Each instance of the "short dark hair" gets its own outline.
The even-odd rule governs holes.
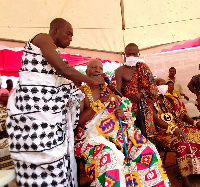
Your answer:
[[[69,22],[62,18],[56,18],[52,20],[50,24],[50,30],[54,28],[59,28],[63,27],[64,23],[65,25],[66,23],[71,25]]]
[[[131,47],[129,46],[137,47],[139,51],[139,49],[138,46],[134,43],[129,43],[125,48],[126,51],[126,48]]]
[[[170,66],[169,71],[172,69],[174,69],[176,72],[176,68],[175,67],[171,67]]]
[[[8,79],[7,78],[6,83],[11,82],[13,82],[12,79]]]
[[[174,85],[174,82],[170,80],[166,82],[166,85],[170,84],[168,83],[173,83]]]

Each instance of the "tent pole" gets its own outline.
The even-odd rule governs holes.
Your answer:
[[[123,39],[123,44],[124,46],[123,46],[125,50],[125,43],[124,37],[125,25],[124,12],[124,1],[122,0],[120,0],[121,13],[122,19],[122,25]],[[121,67],[121,62],[120,65]],[[123,53],[122,55],[124,55]],[[123,62],[122,63],[123,65]]]
[[[125,30],[125,25],[124,12],[124,4],[123,0],[120,0],[121,13],[122,19],[122,30]]]

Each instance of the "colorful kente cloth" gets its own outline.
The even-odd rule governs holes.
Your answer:
[[[146,128],[147,136],[151,135],[155,132],[155,128],[153,120],[153,112],[150,106],[151,103],[152,105],[157,98],[157,96],[158,92],[153,75],[149,68],[146,64],[142,62],[138,62],[136,66],[136,69],[133,75],[132,79],[127,87],[124,89],[122,94],[126,97],[129,98],[129,96],[135,94],[139,92],[142,92],[144,96],[141,100],[141,103],[142,109],[145,115],[145,124]],[[137,115],[138,106],[136,101],[132,99],[130,99],[132,103],[132,109],[135,115]]]
[[[13,162],[11,158],[9,149],[8,140],[7,138],[2,138],[4,139],[0,139],[0,170],[4,170],[13,169],[14,167],[14,166]]]
[[[79,103],[83,96],[82,92],[69,80],[65,79],[57,74],[54,68],[47,62],[39,48],[32,44],[30,39],[26,44],[22,58],[22,67],[20,71],[20,78],[16,89],[9,98],[8,105],[7,129],[9,137],[9,144],[11,155],[15,165],[16,177],[18,186],[55,186],[66,187],[77,186],[77,180],[76,161],[74,155],[74,135],[73,130],[75,121],[78,120],[79,112]]]
[[[7,111],[7,107],[6,107],[1,104],[0,105],[0,132],[6,131],[6,123]]]
[[[142,136],[140,131],[134,124],[135,117],[131,109],[132,105],[130,101],[124,97],[120,103],[120,107],[123,108],[126,118],[122,123],[123,127],[123,132],[125,136],[125,139],[128,150],[128,154],[130,158],[130,168],[127,164],[125,157],[125,153],[123,140],[118,119],[116,119],[111,105],[107,103],[105,108],[94,116],[93,118],[84,125],[78,128],[78,134],[76,138],[75,149],[75,154],[85,160],[85,169],[87,176],[94,180],[90,185],[100,187],[104,186],[113,187],[129,187],[140,187],[161,186],[165,187],[170,185],[167,175],[159,155],[154,145],[148,140]]]
[[[154,105],[157,112],[158,117],[161,118],[161,116],[164,112],[168,112],[172,114],[173,116],[172,121],[177,127],[181,129],[187,134],[188,138],[188,142],[184,142],[175,136],[176,135],[167,134],[165,129],[158,128],[159,133],[156,137],[157,140],[161,142],[164,147],[168,147],[175,152],[179,167],[182,174],[182,176],[187,176],[191,174],[200,174],[200,132],[197,128],[182,121],[183,116],[185,115],[187,111],[186,110],[183,102],[177,97],[168,93],[167,95],[163,96],[163,104],[164,104],[163,108],[158,100]]]
[[[3,106],[3,104],[0,104],[0,139],[7,138],[8,137],[7,130],[6,122],[7,112],[7,107]]]

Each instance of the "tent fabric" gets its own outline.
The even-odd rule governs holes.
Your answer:
[[[4,49],[0,50],[0,72],[1,76],[13,76],[18,77],[19,75],[19,73],[18,73],[21,67],[21,62],[22,58],[23,50],[15,49]],[[93,59],[92,57],[84,57],[80,55],[72,55],[64,53],[61,53],[62,57],[65,59],[66,59],[70,66],[73,66],[86,65],[88,62],[89,61]],[[112,62],[109,60],[102,60],[98,58],[98,60],[102,61],[102,63],[108,62]],[[2,48],[1,45],[0,48]]]
[[[176,50],[165,52],[158,53],[147,56],[144,57],[145,64],[146,63],[147,63],[152,72],[157,78],[161,78],[165,79],[168,77],[169,73],[169,68],[171,67],[175,67],[176,69],[176,77],[179,81],[182,87],[185,94],[191,99],[193,99],[192,98],[196,100],[196,95],[195,95],[190,91],[189,90],[187,86],[189,82],[193,76],[199,74],[199,68],[200,50],[200,46],[196,47],[177,50]]]
[[[69,21],[72,25],[74,29],[74,34],[71,46],[73,48],[120,53],[124,51],[124,48],[127,44],[132,42],[138,44],[139,48],[143,49],[168,43],[193,39],[199,37],[200,17],[200,11],[199,0],[181,0],[181,4],[179,0],[142,0],[138,1],[124,0],[117,0],[113,1],[103,0],[65,0],[67,1],[59,0],[56,1],[52,0],[19,0],[16,4],[16,0],[1,0],[0,7],[1,16],[0,23],[0,39],[19,41],[26,41],[31,37],[38,33],[47,33],[49,29],[49,24],[51,20],[57,17],[61,17]],[[124,29],[122,29],[122,24]]]
[[[189,48],[196,47],[200,46],[200,37],[198,38],[197,38],[193,40],[186,41],[184,44],[180,45],[175,45],[170,49],[163,49],[162,52],[164,52],[176,50],[184,49]]]

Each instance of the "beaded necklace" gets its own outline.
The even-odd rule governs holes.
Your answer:
[[[94,100],[92,96],[92,92],[90,88],[86,83],[84,86],[83,84],[84,91],[86,94],[88,98],[90,104],[90,108],[94,102]]]
[[[160,110],[163,112],[160,114],[160,118],[164,121],[169,124],[170,123],[173,121],[173,115],[172,114],[168,112],[166,105],[165,107],[166,102],[165,104],[165,98],[162,99],[164,99],[163,104],[164,107],[163,108],[159,101],[157,103],[158,110],[157,108],[158,112]]]
[[[86,94],[88,98],[90,105],[91,106],[94,102],[94,100],[92,94],[91,88],[86,84],[84,86],[83,84],[84,91]],[[101,98],[105,96],[103,92],[101,90],[100,97]]]

